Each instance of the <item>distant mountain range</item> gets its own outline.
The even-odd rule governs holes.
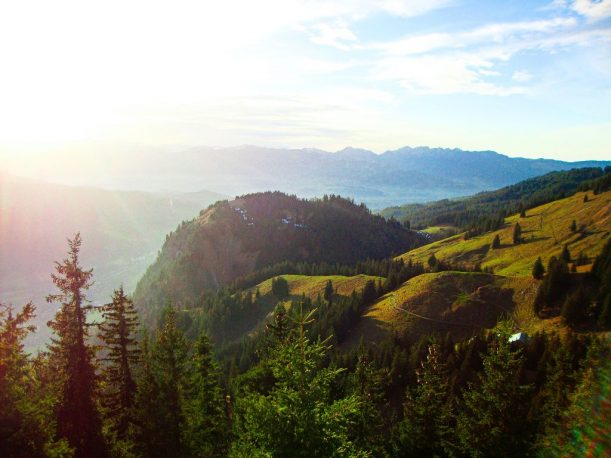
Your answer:
[[[277,149],[252,146],[227,148],[201,147],[177,151],[141,150],[129,154],[108,152],[84,154],[67,160],[59,154],[27,164],[29,168],[38,167],[34,172],[38,176],[45,176],[53,181],[71,184],[87,184],[113,189],[137,189],[156,192],[163,191],[190,192],[207,189],[231,196],[269,190],[278,190],[303,197],[321,196],[325,194],[337,194],[350,197],[375,209],[412,202],[421,202],[468,195],[482,191],[495,189],[553,171],[611,165],[611,161],[591,161],[569,162],[545,159],[512,158],[492,151],[475,151],[421,147],[405,147],[378,155],[370,151],[350,147],[334,153],[313,149]]]

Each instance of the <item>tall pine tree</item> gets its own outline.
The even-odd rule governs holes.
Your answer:
[[[101,422],[95,398],[97,380],[94,364],[94,349],[88,341],[88,329],[87,314],[91,309],[86,298],[86,290],[91,286],[92,270],[86,270],[81,267],[79,257],[82,241],[78,232],[73,239],[68,241],[69,247],[68,256],[61,263],[56,261],[56,273],[52,274],[52,281],[60,292],[47,296],[48,303],[59,302],[60,308],[55,317],[48,325],[56,334],[50,345],[51,359],[61,380],[61,391],[56,411],[59,437],[67,439],[70,446],[74,448],[76,458],[86,458],[103,457],[107,455],[105,443],[101,431]]]
[[[117,438],[124,439],[128,431],[136,390],[136,385],[133,373],[133,367],[138,363],[140,350],[135,335],[138,329],[138,317],[133,303],[125,294],[122,286],[112,294],[112,302],[103,306],[102,311],[104,320],[100,325],[99,339],[104,343],[104,355],[101,359],[105,364],[103,368],[103,376],[106,388],[104,395],[104,406],[107,410],[107,414]]]
[[[197,341],[193,357],[194,367],[189,382],[189,398],[185,404],[186,420],[186,426],[183,431],[184,441],[192,457],[219,457],[227,455],[229,423],[226,412],[224,396],[219,383],[220,375],[217,364],[213,357],[211,345],[206,335],[202,334]]]

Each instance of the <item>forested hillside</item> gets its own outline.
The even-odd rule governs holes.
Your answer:
[[[0,455],[10,457],[265,457],[555,456],[603,456],[611,449],[608,380],[610,374],[611,287],[610,192],[596,188],[538,206],[503,219],[501,229],[476,236],[463,234],[418,247],[425,239],[394,221],[387,221],[348,200],[333,196],[311,201],[276,193],[257,194],[217,203],[169,235],[157,259],[137,288],[138,309],[119,285],[104,307],[89,307],[86,298],[95,276],[80,259],[82,241],[78,235],[69,242],[68,257],[56,264],[48,305],[0,306]],[[56,312],[50,325],[55,337],[45,353],[27,355],[23,343],[36,313],[46,307]],[[392,257],[402,247],[408,252]]]
[[[134,297],[136,304],[147,317],[152,316],[169,302],[186,309],[194,306],[206,291],[229,285],[239,278],[283,261],[350,265],[366,259],[381,259],[417,246],[424,242],[421,236],[370,212],[366,207],[335,196],[314,200],[304,200],[278,192],[247,195],[228,202],[220,202],[202,212],[198,218],[182,225],[168,236],[158,257],[138,285]]]
[[[412,228],[422,228],[430,226],[453,226],[466,230],[473,230],[481,232],[494,228],[498,221],[508,215],[571,195],[576,191],[589,189],[597,193],[611,189],[611,167],[603,168],[583,168],[550,173],[523,181],[494,191],[484,192],[466,198],[451,200],[446,199],[425,204],[411,204],[385,209],[379,213],[388,218],[392,217],[403,223],[408,222]]]

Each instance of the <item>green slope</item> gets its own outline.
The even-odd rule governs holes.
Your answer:
[[[611,229],[611,191],[596,195],[588,192],[589,202],[583,203],[585,193],[577,193],[570,197],[552,202],[529,210],[524,218],[514,215],[505,219],[505,228],[465,240],[463,233],[419,248],[406,253],[399,257],[406,261],[411,258],[415,262],[426,262],[433,253],[437,259],[457,263],[462,263],[472,266],[479,264],[483,267],[493,268],[495,274],[506,275],[529,275],[535,260],[541,256],[545,264],[551,256],[559,256],[565,243],[575,258],[580,251],[587,255],[590,261],[602,250]],[[522,228],[524,243],[512,244],[513,227],[517,221]],[[493,237],[498,234],[501,241],[501,246],[498,250],[490,248]],[[570,228],[573,219],[581,230],[573,233]],[[591,266],[580,266],[578,270],[587,270]]]

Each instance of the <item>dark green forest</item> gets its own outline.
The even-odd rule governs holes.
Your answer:
[[[408,277],[422,273],[425,267],[395,263],[369,263],[370,270],[389,268],[397,283],[368,284],[348,300],[333,301],[333,284],[327,284],[324,297],[314,302],[304,299],[274,310],[249,345],[226,350],[220,359],[206,331],[221,333],[232,323],[238,319],[239,302],[209,306],[211,324],[196,331],[184,321],[185,313],[170,305],[163,310],[153,330],[142,329],[132,301],[119,287],[108,304],[95,309],[88,304],[86,294],[94,274],[80,265],[81,238],[71,239],[66,259],[57,263],[52,277],[57,290],[47,300],[60,308],[50,324],[56,335],[47,350],[35,356],[25,353],[23,343],[36,310],[32,303],[17,309],[4,305],[0,317],[0,455],[5,456],[143,457],[193,456],[201,457],[308,456],[602,456],[609,448],[607,399],[601,397],[610,377],[609,343],[605,335],[570,331],[564,335],[539,333],[527,340],[511,342],[512,322],[502,320],[491,332],[480,332],[456,342],[450,334],[431,334],[415,340],[400,334],[374,346],[363,341],[348,350],[339,351],[344,333],[359,317],[361,308]],[[608,242],[592,273],[602,305],[608,307],[611,246]],[[541,283],[543,292],[556,289],[552,264]],[[280,298],[289,292],[280,280],[273,289]],[[216,297],[217,304],[222,303],[227,290]]]

